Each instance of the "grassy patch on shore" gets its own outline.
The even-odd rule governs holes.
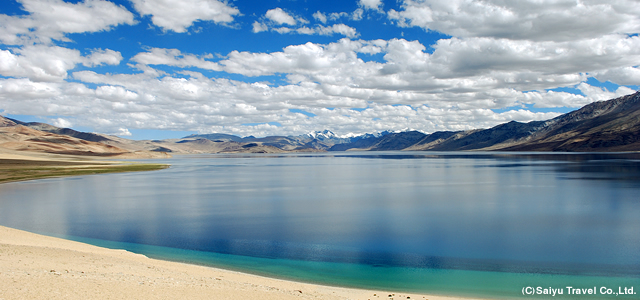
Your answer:
[[[151,171],[164,169],[169,167],[169,165],[161,164],[153,164],[131,163],[126,164],[82,163],[59,162],[59,164],[49,162],[43,163],[36,161],[15,161],[4,163],[0,162],[0,183],[53,177],[72,176],[98,174],[108,173],[125,172]]]

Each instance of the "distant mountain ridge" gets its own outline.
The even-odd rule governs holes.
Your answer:
[[[485,150],[518,151],[557,151],[580,152],[605,151],[640,151],[640,91],[636,93],[607,101],[594,102],[577,110],[546,121],[535,121],[524,123],[513,121],[490,128],[455,132],[437,132],[430,134],[425,134],[418,132],[406,133],[396,133],[386,136],[376,143],[364,148],[354,147],[363,150],[418,150],[441,151]],[[348,144],[341,147],[347,148]]]
[[[640,151],[640,91],[633,94],[606,101],[594,102],[582,108],[546,121],[535,121],[524,123],[513,121],[489,128],[454,132],[448,131],[426,134],[416,131],[392,133],[379,138],[371,138],[353,143],[336,145],[330,150],[366,150],[370,151],[395,150],[459,151],[470,150],[533,151],[557,151],[580,152],[603,151]]]
[[[197,134],[184,137],[183,139],[207,139],[227,142],[250,143],[259,143],[263,145],[275,147],[287,151],[307,151],[311,150],[324,151],[336,151],[333,147],[344,144],[354,143],[360,140],[380,137],[392,133],[388,131],[385,131],[372,134],[370,133],[359,135],[350,134],[339,136],[329,130],[317,131],[297,136],[272,136],[257,138],[252,136],[246,137],[241,137],[232,135],[216,133],[210,134]]]
[[[577,110],[546,121],[535,121],[524,123],[513,121],[489,128],[464,131],[443,131],[427,134],[417,131],[392,132],[388,131],[358,135],[350,134],[339,136],[328,130],[318,131],[296,136],[241,137],[228,134],[217,133],[192,135],[179,139],[144,141],[134,141],[118,137],[92,133],[86,133],[36,122],[27,123],[0,116],[0,128],[21,126],[43,132],[111,146],[128,151],[142,151],[184,153],[270,153],[324,151],[383,151],[387,150],[444,151],[467,151],[471,150],[500,151],[566,151],[570,152],[617,151],[640,151],[640,91],[633,94],[606,101],[594,102]],[[0,139],[4,133],[0,132]]]
[[[68,128],[61,128],[51,125],[45,123],[33,122],[23,122],[9,118],[5,118],[12,121],[17,124],[22,125],[34,129],[46,132],[75,137],[84,140],[88,141],[97,142],[107,141],[109,139],[99,134],[91,133],[81,132]]]
[[[92,156],[126,158],[141,158],[170,157],[166,154],[154,153],[146,151],[132,151],[119,147],[95,141],[89,139],[96,139],[102,141],[107,140],[98,135],[89,133],[83,133],[70,129],[63,129],[43,123],[26,123],[11,119],[5,118],[0,116],[0,148],[5,149],[2,151],[33,152],[72,155]]]
[[[578,110],[560,116],[546,122],[539,129],[532,133],[530,138],[526,142],[504,149],[515,151],[592,151],[596,149],[611,151],[640,151],[640,91],[634,94],[610,100],[592,103]]]

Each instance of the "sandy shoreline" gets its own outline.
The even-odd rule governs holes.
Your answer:
[[[153,259],[122,250],[109,249],[57,238],[45,236],[0,226],[0,299],[179,299],[360,299],[457,299],[445,297],[333,287],[275,279],[220,269]]]
[[[123,250],[114,250],[0,226],[0,300],[9,299],[272,299],[457,299],[445,297],[333,287],[282,280],[208,267],[152,259]],[[23,155],[0,152],[0,158],[4,160],[15,160],[16,164],[30,159],[29,165],[41,163],[45,166],[61,166],[80,163],[78,159],[44,155]],[[94,160],[92,164],[100,164]]]

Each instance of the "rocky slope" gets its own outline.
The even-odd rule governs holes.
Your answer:
[[[432,134],[425,134],[418,132],[411,132],[393,133],[378,139],[363,140],[358,143],[342,144],[331,149],[350,150],[420,150],[443,151],[484,150],[519,151],[554,151],[583,152],[640,151],[640,92],[607,101],[594,102],[578,110],[562,115],[550,120],[522,123],[513,121],[490,128],[456,132],[436,132]]]
[[[592,103],[576,111],[568,113],[548,121],[543,124],[525,140],[520,143],[504,148],[505,150],[520,151],[640,151],[640,92],[634,94],[606,101]]]

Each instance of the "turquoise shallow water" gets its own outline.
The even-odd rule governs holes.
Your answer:
[[[491,298],[552,297],[547,295],[523,295],[524,288],[561,289],[564,293],[553,298],[581,299],[616,298],[638,299],[638,295],[602,295],[599,290],[632,288],[637,293],[640,287],[640,154],[541,154],[400,152],[348,153],[281,155],[210,155],[178,157],[165,162],[173,164],[170,169],[155,172],[112,174],[41,180],[4,184],[0,188],[0,224],[12,227],[140,253],[157,258],[209,265],[275,277],[333,285]],[[586,289],[596,287],[597,295],[567,295],[567,286]]]
[[[290,280],[308,282],[326,285],[405,292],[426,293],[440,295],[504,299],[523,298],[546,299],[550,297],[557,299],[639,299],[638,294],[620,295],[616,294],[621,290],[632,287],[637,294],[640,278],[633,277],[583,276],[569,275],[520,273],[418,268],[396,267],[385,267],[357,264],[306,261],[285,259],[269,259],[180,249],[147,245],[126,243],[67,236],[59,236],[64,238],[108,248],[123,249],[153,258],[216,267],[254,274]],[[544,294],[524,294],[523,290],[527,287],[544,292],[553,289],[562,290],[563,294],[550,295]],[[593,289],[597,292],[593,295],[569,294],[568,286],[577,289]],[[607,294],[607,289],[612,289],[611,294]]]

